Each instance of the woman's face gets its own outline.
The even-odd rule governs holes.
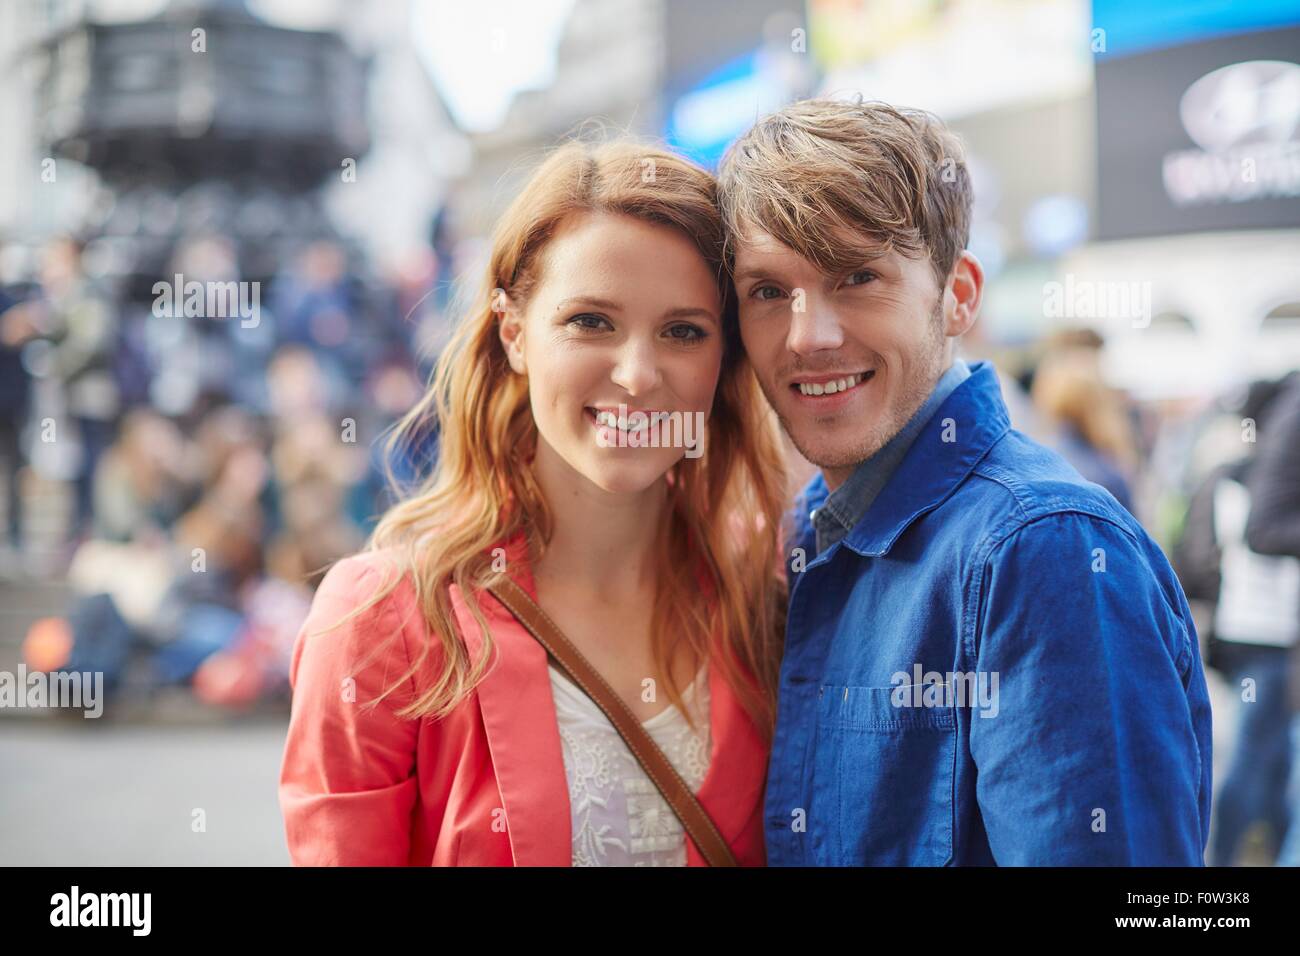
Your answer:
[[[589,213],[565,219],[540,254],[538,279],[525,306],[507,302],[500,335],[514,370],[528,376],[531,409],[539,432],[538,458],[556,456],[579,476],[608,493],[637,493],[654,485],[682,456],[698,457],[703,448],[703,424],[713,403],[723,356],[721,300],[716,279],[692,240],[677,230],[619,214]]]

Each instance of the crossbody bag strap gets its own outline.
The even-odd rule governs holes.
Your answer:
[[[538,641],[575,684],[585,692],[607,717],[674,812],[706,861],[712,866],[736,866],[734,856],[713,821],[672,764],[617,693],[563,633],[549,615],[535,603],[525,590],[508,577],[501,575],[488,589]]]

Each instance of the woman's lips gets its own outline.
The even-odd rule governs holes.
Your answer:
[[[643,442],[649,445],[649,437],[654,414],[668,414],[659,410],[628,410],[626,418],[622,420],[625,425],[635,412],[640,412],[643,417],[636,420],[640,427],[634,428],[619,427],[619,412],[617,408],[594,407],[589,406],[584,408],[584,415],[594,428],[603,447],[639,447]]]

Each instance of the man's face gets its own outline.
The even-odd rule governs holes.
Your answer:
[[[950,361],[945,324],[945,292],[938,285],[928,259],[913,259],[893,251],[865,263],[856,273],[830,278],[809,261],[762,231],[753,231],[736,243],[735,276],[742,340],[763,389],[795,446],[809,461],[823,469],[829,485],[838,487],[858,463],[872,455],[900,431],[928,396]]]

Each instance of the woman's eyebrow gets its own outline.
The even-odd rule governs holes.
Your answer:
[[[718,316],[714,311],[698,307],[678,307],[665,312],[663,317],[667,319],[672,318],[705,318],[716,323],[718,320]]]
[[[556,311],[561,311],[567,308],[578,305],[599,308],[609,311],[621,311],[621,305],[611,300],[589,296],[573,296],[561,300],[556,306]]]
[[[568,297],[560,301],[556,306],[557,313],[576,306],[599,308],[609,312],[622,312],[622,306],[615,301],[593,296],[580,295]],[[666,319],[679,318],[705,318],[715,323],[719,321],[717,314],[713,311],[706,308],[691,306],[684,306],[667,310],[662,317]]]

